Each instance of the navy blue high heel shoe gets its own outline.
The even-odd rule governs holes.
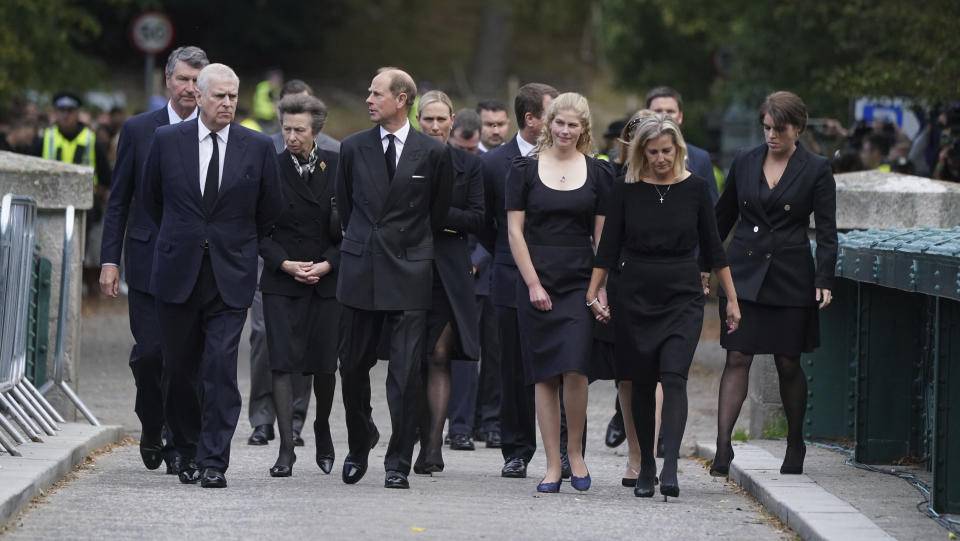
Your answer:
[[[591,484],[591,479],[589,471],[585,477],[578,477],[574,475],[571,475],[570,482],[571,486],[575,489],[582,492],[586,491],[590,488]]]
[[[562,482],[562,478],[555,482],[548,483],[546,482],[540,482],[537,487],[537,492],[542,493],[558,493],[560,489]]]

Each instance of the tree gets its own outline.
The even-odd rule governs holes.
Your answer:
[[[99,36],[101,28],[97,20],[85,9],[78,7],[68,0],[6,0],[0,3],[0,104],[6,104],[17,94],[27,89],[50,91],[85,88],[94,85],[104,72],[104,64],[81,52],[81,48]]]

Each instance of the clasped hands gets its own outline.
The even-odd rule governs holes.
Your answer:
[[[316,284],[320,278],[329,273],[332,268],[329,262],[325,261],[315,262],[307,262],[286,260],[281,263],[281,269],[290,275],[297,281],[306,284]]]
[[[611,315],[607,295],[605,288],[599,288],[596,295],[593,298],[587,299],[587,303],[590,304],[589,309],[597,321],[605,324],[609,323]]]

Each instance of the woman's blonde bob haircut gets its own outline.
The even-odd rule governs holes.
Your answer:
[[[636,183],[645,175],[652,176],[645,150],[648,143],[662,136],[667,135],[671,136],[673,143],[676,148],[673,173],[675,178],[681,177],[685,171],[687,152],[686,145],[678,125],[667,114],[655,114],[641,120],[637,127],[629,147],[625,183]]]
[[[569,92],[561,94],[554,99],[547,111],[545,121],[537,142],[535,153],[539,153],[546,148],[553,146],[553,138],[550,126],[557,115],[563,112],[572,112],[578,116],[581,124],[582,130],[576,145],[578,151],[588,155],[592,149],[591,126],[591,117],[588,100],[578,93]]]
[[[439,90],[432,90],[421,95],[418,105],[417,116],[418,118],[426,106],[430,105],[431,103],[440,102],[447,106],[451,117],[453,116],[454,112],[452,101],[447,94]]]

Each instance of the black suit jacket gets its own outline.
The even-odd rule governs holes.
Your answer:
[[[516,284],[519,274],[510,249],[508,237],[505,204],[506,177],[514,159],[521,155],[516,136],[511,140],[480,156],[484,183],[486,224],[485,234],[480,238],[493,255],[492,300],[494,305],[516,308]]]
[[[103,232],[101,247],[101,263],[119,264],[123,250],[125,232],[126,238],[125,279],[130,288],[150,293],[150,279],[157,228],[147,213],[144,203],[144,193],[142,183],[144,165],[157,128],[169,124],[168,110],[164,107],[155,111],[143,113],[129,118],[124,122],[119,136],[116,161],[111,190],[104,217]]]
[[[452,181],[453,186],[449,211],[441,230],[435,237],[435,264],[452,309],[459,333],[462,352],[470,359],[479,359],[479,326],[474,289],[474,280],[470,250],[468,244],[468,234],[478,233],[484,224],[484,205],[483,184],[479,159],[474,155],[459,149],[450,148],[454,174]]]
[[[452,186],[450,180],[453,175],[448,146],[410,128],[393,180],[388,179],[379,125],[371,129],[351,135],[342,142],[336,185],[337,201],[344,232],[341,248],[341,262],[336,298],[344,305],[363,310],[428,310],[431,306],[432,271],[434,256],[434,231],[440,229],[447,214]]]
[[[151,284],[157,300],[169,303],[183,303],[189,298],[199,275],[204,251],[208,250],[219,293],[224,303],[235,308],[249,308],[255,292],[257,281],[258,234],[267,232],[284,208],[276,154],[269,137],[231,122],[218,195],[213,209],[209,214],[205,208],[200,191],[199,166],[198,122],[197,119],[157,129],[145,169],[144,180],[148,195],[145,199],[146,208],[158,229]]]
[[[285,149],[278,157],[281,174],[281,184],[286,207],[270,232],[260,240],[259,252],[264,261],[264,267],[260,285],[262,293],[299,297],[313,293],[326,297],[334,297],[336,292],[336,277],[340,261],[339,242],[333,243],[330,230],[331,199],[334,195],[334,186],[339,153],[318,149],[317,165],[311,176],[310,187],[300,177],[293,163],[290,151]],[[328,261],[333,269],[312,285],[299,282],[279,267],[284,260],[321,262]]]
[[[770,210],[765,210],[759,199],[762,166],[767,152],[766,144],[738,153],[731,166],[725,190],[715,209],[720,237],[725,239],[739,217],[740,221],[727,251],[728,259],[738,297],[745,300],[783,306],[810,306],[815,304],[815,288],[832,289],[837,256],[836,203],[836,187],[829,161],[798,145],[772,195]],[[811,212],[814,216],[816,231],[816,266],[807,234]]]

